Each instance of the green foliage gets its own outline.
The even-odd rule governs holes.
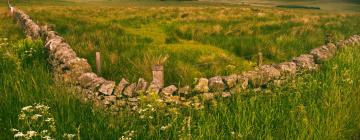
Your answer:
[[[12,128],[20,128],[24,123],[18,120],[18,115],[24,107],[36,103],[46,104],[50,107],[49,111],[54,117],[57,132],[55,138],[61,139],[64,133],[74,133],[82,139],[114,139],[123,138],[146,139],[276,139],[348,139],[359,134],[360,126],[360,104],[359,87],[359,76],[360,54],[358,48],[354,47],[341,51],[334,60],[324,64],[319,72],[309,73],[295,79],[282,87],[272,87],[263,91],[250,91],[246,93],[236,94],[229,98],[222,98],[209,102],[204,102],[204,107],[194,108],[179,108],[175,106],[169,106],[157,101],[157,94],[150,98],[141,98],[141,105],[135,112],[127,108],[120,110],[119,114],[113,115],[92,107],[91,103],[84,102],[65,86],[53,84],[51,73],[46,66],[47,61],[39,57],[33,57],[33,62],[26,66],[21,66],[17,71],[7,65],[3,65],[0,74],[0,123],[1,127],[0,136],[5,139],[13,138]]]
[[[21,64],[24,65],[30,65],[35,61],[33,60],[46,59],[45,50],[43,46],[42,40],[32,41],[30,39],[26,39],[24,40],[19,41],[11,46],[8,46],[14,49],[13,51],[18,59],[20,59]],[[37,57],[39,58],[36,58]]]
[[[309,52],[313,48],[324,44],[324,35],[330,33],[338,40],[350,35],[360,32],[357,26],[359,22],[358,14],[329,14],[318,11],[295,10],[271,8],[254,8],[246,6],[185,6],[165,7],[143,2],[136,3],[131,6],[121,6],[114,4],[109,6],[104,1],[93,5],[92,3],[79,5],[75,4],[66,7],[60,6],[56,3],[52,7],[39,5],[37,9],[30,7],[22,7],[28,14],[41,23],[50,25],[66,39],[80,57],[86,58],[95,70],[95,52],[100,51],[102,55],[102,74],[105,78],[117,81],[124,78],[134,81],[143,76],[149,82],[152,78],[151,65],[155,65],[151,61],[147,61],[145,56],[157,57],[168,54],[169,58],[165,66],[165,84],[190,84],[193,78],[240,73],[255,66],[257,59],[256,54],[261,51],[264,55],[264,63],[268,64],[286,61],[300,54]]]
[[[324,64],[320,71],[306,74],[289,81],[283,87],[271,87],[261,91],[252,90],[245,93],[237,93],[229,98],[219,98],[195,108],[180,108],[176,106],[165,106],[165,103],[157,101],[159,95],[154,95],[149,98],[141,97],[141,105],[134,111],[129,108],[121,109],[118,114],[112,114],[93,106],[91,102],[85,102],[69,87],[54,83],[53,76],[41,49],[44,45],[39,41],[17,40],[25,36],[13,21],[1,15],[0,36],[8,36],[8,45],[0,46],[0,139],[14,139],[12,128],[22,128],[25,123],[18,119],[23,107],[37,103],[49,106],[48,113],[54,117],[56,128],[55,139],[62,139],[65,133],[75,134],[82,139],[124,139],[128,138],[139,139],[350,139],[359,137],[360,129],[360,98],[359,94],[360,70],[360,49],[356,46],[340,51],[334,59]],[[191,83],[190,77],[210,76],[214,74],[226,74],[251,69],[253,59],[250,54],[261,50],[269,63],[286,60],[290,57],[304,52],[323,43],[324,32],[330,32],[337,40],[359,32],[357,26],[359,22],[358,14],[340,14],[330,15],[319,12],[289,11],[284,12],[272,9],[249,9],[245,7],[225,10],[225,18],[216,7],[180,10],[183,14],[172,8],[166,9],[156,8],[153,12],[147,8],[135,9],[135,12],[111,9],[105,12],[113,12],[113,16],[104,13],[105,8],[98,11],[92,7],[78,8],[74,5],[69,7],[42,7],[38,9],[28,8],[30,15],[42,22],[52,23],[81,56],[85,57],[92,63],[94,51],[101,51],[106,54],[104,59],[105,69],[103,75],[117,80],[121,77],[135,77],[144,76],[158,56],[168,54],[169,58],[165,64],[168,83],[181,80]],[[127,21],[129,13],[138,14],[140,20],[148,18],[147,22],[136,22],[137,26],[129,27],[124,23],[114,23],[114,19]],[[169,43],[165,43],[166,38],[173,38],[179,40]],[[32,56],[24,52],[33,47]],[[50,9],[56,9],[51,12],[44,12]],[[169,22],[175,17],[175,21]]]

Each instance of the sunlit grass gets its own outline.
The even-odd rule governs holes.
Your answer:
[[[245,6],[228,6],[218,5],[194,6],[186,5],[164,7],[154,4],[153,6],[137,4],[130,6],[99,4],[95,6],[91,3],[87,4],[72,3],[68,6],[56,6],[58,4],[49,4],[54,6],[36,6],[36,8],[21,6],[31,17],[40,23],[50,25],[64,37],[81,57],[88,59],[91,65],[95,67],[95,52],[99,50],[102,54],[102,76],[117,81],[124,77],[135,82],[140,76],[150,81],[151,77],[150,63],[143,63],[145,56],[157,57],[157,55],[170,55],[169,60],[166,64],[165,69],[166,74],[165,78],[166,84],[180,83],[189,85],[193,79],[199,76],[211,77],[217,75],[224,75],[229,73],[228,66],[233,66],[237,68],[229,72],[240,73],[253,67],[256,61],[256,54],[261,51],[264,55],[265,63],[273,63],[286,61],[299,54],[306,53],[311,49],[324,44],[325,34],[332,34],[337,40],[359,32],[356,26],[359,21],[358,14],[330,14],[319,11],[293,10],[266,8],[260,8]],[[210,58],[209,53],[214,56],[221,56],[225,54],[226,60],[222,62],[220,66],[213,60],[223,60],[214,57],[208,61],[199,58]],[[179,48],[189,49],[192,53],[181,53],[186,51],[182,50],[175,52]],[[221,48],[210,52],[209,48]],[[184,74],[184,69],[191,69]],[[139,62],[145,66],[138,66]]]
[[[42,42],[25,40],[19,25],[4,14],[0,16],[0,38],[8,38],[9,45],[0,46],[0,139],[13,139],[12,128],[21,128],[24,124],[17,120],[22,107],[38,103],[44,104],[50,107],[50,113],[54,116],[57,130],[55,137],[62,140],[64,133],[76,134],[76,138],[87,139],[118,139],[122,137],[131,137],[135,139],[354,139],[360,136],[360,98],[359,94],[360,70],[360,49],[356,46],[340,51],[334,59],[324,64],[318,72],[305,74],[290,81],[282,87],[270,87],[263,91],[250,91],[236,94],[229,98],[221,98],[205,103],[204,109],[192,108],[181,108],[159,104],[151,99],[141,102],[140,112],[134,112],[127,108],[120,110],[119,114],[112,114],[93,107],[92,103],[83,101],[79,95],[63,85],[54,83],[52,73],[47,61]],[[259,17],[251,17],[252,10],[246,7],[232,10],[222,16],[215,16],[219,9],[215,7],[201,8],[185,7],[182,12],[198,12],[203,14],[186,15],[178,14],[189,18],[188,21],[173,20],[172,15],[178,13],[172,8],[157,8],[164,12],[156,14],[155,9],[142,8],[144,12],[139,14],[141,21],[143,14],[154,14],[159,16],[164,23],[151,22],[154,31],[150,30],[147,23],[139,22],[139,25],[126,25],[131,23],[117,23],[116,17],[125,17],[123,21],[129,21],[126,17],[141,10],[137,8],[121,9],[98,9],[55,6],[55,11],[48,13],[41,13],[49,10],[48,7],[34,8],[24,7],[30,15],[40,22],[52,24],[57,31],[66,38],[80,55],[88,59],[93,65],[95,51],[101,51],[105,54],[103,75],[118,80],[123,76],[133,80],[141,76],[151,79],[150,70],[154,58],[167,54],[171,57],[165,62],[167,83],[179,84],[175,82],[191,83],[193,77],[208,76],[215,74],[228,74],[249,69],[255,64],[251,54],[257,52],[260,48],[265,55],[267,63],[282,61],[323,43],[323,31],[330,31],[339,39],[359,32],[356,26],[359,22],[356,15],[331,15],[307,12],[302,13],[286,12],[281,15],[273,15],[266,17],[258,13]],[[243,16],[243,12],[250,15],[238,22],[232,18],[226,19],[227,16]],[[260,13],[271,14],[273,9],[266,9]],[[104,12],[116,14],[112,17],[100,14]],[[277,27],[278,22],[286,27]],[[163,16],[170,12],[169,17]],[[234,46],[241,43],[242,47]],[[49,18],[50,15],[59,18]],[[77,15],[75,11],[82,12]],[[112,19],[108,23],[106,19]]]

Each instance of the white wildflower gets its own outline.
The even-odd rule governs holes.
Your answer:
[[[19,132],[19,130],[14,128],[10,129],[12,132]]]
[[[49,137],[51,136],[43,136],[42,139],[47,140],[54,140],[56,139]]]
[[[39,114],[38,114],[36,114],[32,116],[31,119],[34,120],[39,120],[37,119],[43,116]]]
[[[161,126],[160,130],[164,131],[169,129],[172,125],[171,124],[167,124],[169,125]]]
[[[26,116],[26,114],[22,113],[20,114],[19,114],[18,118],[19,116],[19,120],[24,120]]]
[[[15,134],[14,137],[14,138],[18,138],[26,136],[21,132],[19,132]]]
[[[37,136],[37,132],[35,131],[27,131],[26,136],[26,137],[31,138],[32,137]]]
[[[28,111],[34,106],[25,106],[27,107],[23,107],[22,110],[23,111]]]
[[[54,120],[54,118],[49,118],[45,119],[45,122],[53,122]]]
[[[70,139],[72,139],[77,135],[73,134],[68,134],[66,133],[62,136],[65,138]]]

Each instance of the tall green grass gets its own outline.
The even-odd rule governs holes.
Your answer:
[[[0,139],[13,139],[13,134],[9,129],[14,128],[21,128],[22,124],[18,120],[18,115],[22,107],[36,103],[40,103],[50,106],[50,112],[54,115],[57,129],[56,138],[61,140],[64,133],[71,133],[82,139],[117,139],[126,136],[125,132],[135,131],[133,139],[354,139],[359,138],[360,130],[360,98],[359,93],[360,53],[358,46],[340,51],[334,59],[324,64],[318,72],[305,74],[290,81],[286,85],[279,87],[271,87],[263,91],[251,91],[236,94],[230,98],[220,99],[204,103],[204,108],[179,108],[175,106],[164,106],[154,101],[143,102],[136,113],[127,108],[121,109],[117,115],[106,112],[100,108],[93,107],[92,103],[79,99],[79,95],[67,87],[54,83],[51,70],[46,60],[47,55],[43,50],[43,43],[39,41],[19,40],[24,37],[18,25],[10,19],[2,16],[1,27],[0,36],[11,38],[8,45],[0,47]],[[179,34],[175,34],[181,43],[183,41],[191,47],[184,47],[180,44],[169,43],[165,48],[174,52],[169,56],[175,56],[176,60],[184,59],[184,64],[179,63],[180,67],[189,65],[189,72],[193,72],[197,69],[191,69],[192,57],[204,57],[210,55],[214,52],[222,52],[211,59],[216,59],[232,55],[230,51],[223,51],[216,47],[198,42],[188,41]],[[357,31],[329,20],[331,26],[325,26],[320,28],[331,28],[339,38]],[[340,20],[346,22],[354,20],[339,15]],[[210,52],[199,50],[194,52],[199,45]],[[83,47],[82,53],[86,53],[88,48]],[[205,56],[197,56],[198,52]],[[63,30],[66,37],[66,32],[71,30]],[[183,56],[192,56],[187,59]],[[317,28],[304,28],[315,30]],[[222,61],[210,61],[217,63]],[[125,33],[129,31],[124,28]],[[201,58],[206,60],[211,58]]]
[[[161,55],[171,55],[165,66],[165,78],[166,84],[191,84],[194,78],[203,77],[211,77],[217,75],[226,75],[230,73],[240,73],[255,66],[258,52],[264,53],[265,63],[283,62],[324,44],[325,34],[332,34],[337,39],[342,39],[350,35],[359,33],[358,23],[360,23],[358,14],[327,13],[320,11],[292,10],[271,8],[260,8],[244,6],[213,4],[203,3],[201,7],[195,1],[194,5],[180,4],[180,6],[172,5],[167,6],[140,2],[135,2],[128,6],[126,1],[123,6],[115,4],[110,6],[108,2],[101,1],[93,3],[71,2],[67,5],[48,2],[44,3],[30,2],[31,8],[27,2],[18,2],[20,8],[25,10],[33,19],[41,24],[47,24],[51,26],[63,36],[80,56],[88,59],[91,65],[95,68],[95,51],[102,52],[102,74],[105,78],[117,81],[124,78],[134,81],[141,77],[151,81],[151,67],[153,63],[145,58],[155,58]]]
[[[218,99],[210,102],[205,102],[203,109],[189,108],[180,108],[173,106],[162,106],[154,101],[143,102],[137,111],[133,112],[126,108],[120,110],[119,114],[111,114],[93,107],[91,103],[82,101],[76,93],[61,85],[55,84],[45,58],[47,54],[39,53],[26,57],[21,57],[26,54],[24,50],[43,50],[41,42],[22,40],[6,48],[1,48],[0,93],[0,124],[1,128],[0,135],[1,139],[13,139],[11,128],[19,128],[22,124],[18,120],[18,115],[22,107],[36,103],[40,103],[50,106],[50,111],[55,117],[57,129],[56,137],[61,140],[63,133],[72,133],[83,139],[117,139],[122,136],[126,136],[125,132],[135,131],[133,139],[350,139],[359,137],[360,129],[360,101],[359,90],[360,54],[358,48],[349,48],[339,53],[335,59],[324,64],[320,71],[303,75],[281,87],[272,87],[263,91],[249,91],[245,93],[237,94],[229,98]]]

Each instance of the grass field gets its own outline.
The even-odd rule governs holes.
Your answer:
[[[105,2],[94,2],[87,4],[76,2],[59,2],[38,4],[18,3],[18,6],[24,10],[39,23],[48,24],[65,37],[79,55],[89,60],[90,64],[95,65],[94,59],[96,50],[103,54],[103,77],[118,81],[123,77],[135,82],[140,76],[151,81],[151,69],[152,61],[161,55],[170,55],[169,59],[165,66],[165,78],[167,84],[190,84],[197,77],[209,77],[217,75],[225,75],[251,69],[256,65],[256,55],[259,51],[263,52],[266,63],[281,62],[308,51],[324,43],[325,34],[329,33],[340,39],[360,31],[356,26],[360,23],[359,14],[329,14],[319,11],[314,11],[261,8],[235,5],[213,4],[204,3],[201,7],[198,1],[193,4],[189,2],[177,4],[170,2],[164,4],[156,3],[152,6],[147,2],[139,2],[135,3],[114,1],[109,4]]]
[[[324,64],[320,71],[303,75],[281,87],[272,87],[263,91],[250,91],[225,99],[219,99],[205,103],[204,108],[189,108],[165,107],[154,102],[143,103],[138,112],[133,112],[126,108],[115,115],[104,112],[81,100],[65,86],[54,84],[41,41],[25,40],[19,25],[6,15],[5,3],[2,5],[0,19],[0,38],[9,38],[0,40],[0,139],[13,139],[15,134],[9,130],[13,128],[24,130],[31,124],[36,122],[22,122],[18,118],[23,107],[37,103],[46,104],[56,123],[56,131],[50,136],[62,140],[65,133],[76,134],[75,139],[119,139],[123,138],[144,139],[355,139],[360,137],[360,98],[359,93],[360,53],[359,46],[343,50],[332,60]],[[103,62],[104,66],[102,75],[110,79],[119,80],[124,77],[134,80],[140,76],[151,80],[150,69],[153,58],[167,54],[171,57],[165,66],[167,83],[191,83],[193,77],[208,76],[238,72],[253,68],[256,60],[254,55],[259,51],[263,52],[267,63],[282,62],[324,43],[325,33],[332,33],[335,39],[342,39],[353,34],[359,34],[360,14],[348,13],[329,13],[321,11],[266,8],[234,5],[191,2],[180,3],[170,2],[153,4],[149,2],[122,3],[115,1],[108,3],[103,1],[86,3],[58,1],[44,2],[37,1],[25,2],[17,1],[16,5],[27,12],[36,22],[49,24],[67,40],[79,55],[87,59],[93,65],[95,51],[101,51],[104,57]]]

